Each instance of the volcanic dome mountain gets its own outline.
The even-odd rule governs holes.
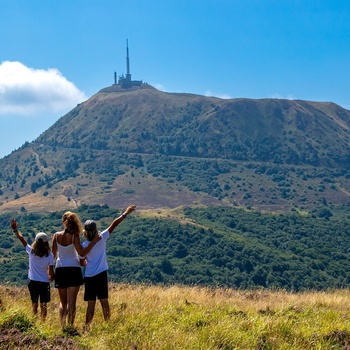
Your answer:
[[[27,143],[0,161],[0,207],[2,211],[20,210],[47,211],[70,208],[80,204],[107,204],[114,207],[122,207],[132,202],[143,208],[177,207],[183,205],[240,205],[269,210],[289,210],[293,208],[311,208],[323,203],[341,204],[348,201],[350,148],[349,130],[350,124],[350,112],[334,103],[276,99],[222,99],[191,94],[162,92],[147,84],[126,89],[116,85],[103,89],[61,118],[33,142]]]

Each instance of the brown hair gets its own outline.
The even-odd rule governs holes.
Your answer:
[[[49,243],[41,240],[37,241],[33,241],[35,242],[32,244],[32,254],[37,255],[35,256],[41,257],[48,256],[50,251]]]
[[[65,233],[74,234],[80,234],[81,231],[82,233],[82,225],[79,218],[78,218],[77,214],[68,211],[62,215],[62,222],[64,226],[65,230]]]

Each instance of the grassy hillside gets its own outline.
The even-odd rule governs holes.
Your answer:
[[[166,93],[145,85],[142,89],[124,90],[104,89],[61,118],[33,142],[27,143],[10,155],[0,160],[0,209],[2,213],[12,211],[43,211],[47,212],[77,207],[81,204],[107,204],[113,207],[123,206],[126,200],[137,202],[142,209],[199,205],[236,206],[249,207],[272,211],[284,211],[309,209],[325,203],[342,204],[348,201],[350,189],[349,156],[350,112],[332,103],[267,99],[236,99],[226,100],[198,95]]]
[[[348,349],[350,345],[350,322],[348,317],[350,310],[350,292],[346,290],[338,290],[323,292],[288,293],[284,291],[238,291],[230,289],[221,289],[177,286],[164,287],[116,284],[110,286],[110,300],[112,315],[110,323],[104,323],[101,310],[97,308],[95,319],[90,332],[84,333],[82,329],[84,324],[86,306],[81,291],[78,296],[76,324],[79,335],[73,336],[62,333],[59,324],[57,291],[53,290],[46,323],[32,317],[27,289],[7,286],[0,286],[1,311],[0,316],[0,339],[1,349],[60,349],[64,348],[69,350],[88,349],[158,350],[171,349],[181,350],[196,349],[215,350],[219,349],[232,350],[281,350]]]
[[[199,205],[240,206],[272,211],[289,211],[293,209],[310,209],[325,203],[342,204],[348,202],[350,185],[350,172],[346,169],[305,166],[294,166],[261,162],[242,162],[220,159],[206,159],[202,158],[154,155],[129,154],[103,150],[91,151],[71,149],[58,150],[33,144],[25,146],[14,155],[3,160],[2,176],[5,180],[0,180],[0,212],[19,211],[44,212],[74,208],[82,204],[107,204],[112,207],[124,206],[126,201],[138,202],[140,208],[174,208],[184,205]]]

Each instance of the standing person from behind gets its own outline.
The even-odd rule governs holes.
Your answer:
[[[54,278],[54,272],[53,267],[54,261],[54,257],[50,250],[47,234],[41,232],[36,235],[34,243],[30,246],[24,237],[18,230],[18,225],[15,219],[11,219],[11,226],[14,233],[24,246],[29,257],[29,265],[28,276],[29,280],[28,287],[32,302],[32,308],[34,315],[37,315],[38,309],[38,302],[40,297],[40,307],[42,320],[45,320],[47,315],[47,303],[50,302],[50,283]]]
[[[87,220],[84,225],[83,236],[88,240],[81,245],[85,247],[98,236],[102,238],[86,255],[85,280],[85,287],[84,300],[88,302],[86,313],[86,320],[85,329],[88,330],[94,317],[96,299],[97,297],[100,301],[105,322],[110,319],[110,308],[108,298],[108,282],[107,275],[108,265],[106,255],[106,242],[114,230],[130,213],[136,209],[136,205],[129,205],[124,213],[123,213],[110,224],[108,228],[99,235],[96,224],[93,220]]]
[[[56,259],[55,282],[55,286],[58,290],[60,300],[59,313],[62,329],[65,330],[66,324],[66,320],[68,317],[68,326],[72,327],[74,323],[76,312],[76,303],[77,297],[80,287],[83,283],[83,278],[81,269],[80,258],[78,254],[82,255],[87,253],[98,240],[98,239],[93,240],[90,245],[83,249],[80,243],[79,235],[82,231],[82,225],[78,217],[75,213],[68,211],[62,216],[63,231],[56,232],[53,237],[52,252]]]

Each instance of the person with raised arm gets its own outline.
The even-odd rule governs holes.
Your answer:
[[[39,302],[40,301],[41,320],[45,320],[47,316],[47,303],[51,301],[50,286],[50,282],[54,280],[54,272],[53,268],[54,262],[54,257],[50,249],[47,233],[41,232],[35,235],[35,239],[32,245],[29,245],[27,241],[18,229],[18,222],[14,218],[10,222],[13,232],[25,248],[29,258],[29,265],[28,276],[29,280],[28,287],[30,293],[32,304],[32,310],[35,316],[37,315]]]
[[[97,242],[85,256],[86,262],[84,283],[85,281],[85,286],[84,299],[87,303],[85,330],[89,329],[93,319],[95,310],[96,299],[99,299],[102,309],[104,320],[107,321],[110,319],[110,308],[108,298],[108,281],[107,274],[108,266],[106,254],[106,242],[116,227],[132,212],[136,209],[136,205],[129,205],[126,210],[111,223],[105,230],[100,233],[98,232],[96,223],[92,220],[87,220],[84,225],[83,236],[88,240],[82,243],[83,248],[89,246],[90,242],[94,241],[97,237],[101,237],[101,240]]]

